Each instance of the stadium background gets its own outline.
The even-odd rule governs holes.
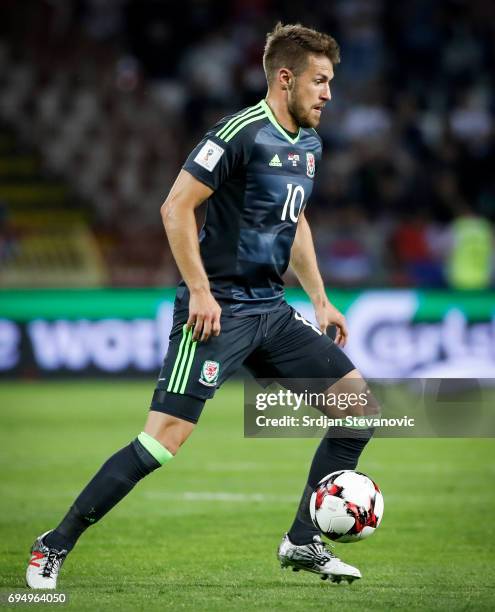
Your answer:
[[[158,210],[184,158],[208,127],[220,117],[259,100],[266,93],[261,58],[265,34],[277,20],[300,21],[332,33],[341,45],[342,57],[319,131],[324,141],[324,157],[308,212],[329,297],[347,314],[350,330],[349,354],[367,377],[437,376],[495,378],[495,154],[495,8],[490,1],[350,0],[314,3],[255,0],[170,2],[155,0],[4,0],[0,5],[0,395],[2,430],[2,588],[21,588],[25,552],[33,536],[51,525],[106,456],[139,430],[167,341],[177,271],[163,233]],[[77,608],[85,608],[84,589],[90,589],[101,606],[222,607],[301,609],[312,594],[322,594],[310,576],[280,577],[271,550],[292,513],[315,442],[242,440],[242,390],[236,381],[220,391],[203,417],[201,427],[166,476],[154,476],[81,541],[77,567],[69,560],[63,574]],[[377,478],[386,493],[386,523],[376,539],[345,552],[345,558],[363,567],[368,583],[338,594],[347,609],[404,607],[482,609],[493,605],[493,553],[483,545],[494,535],[492,523],[466,525],[463,506],[455,492],[468,481],[470,507],[489,507],[495,500],[486,482],[493,479],[492,440],[378,440],[367,452],[361,468]],[[288,273],[288,299],[311,320],[311,306]],[[123,546],[135,560],[118,561]],[[462,567],[464,595],[454,578]],[[208,557],[208,567],[196,560],[195,552]]]

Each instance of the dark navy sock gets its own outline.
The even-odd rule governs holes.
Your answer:
[[[100,519],[122,499],[126,496],[139,481],[161,465],[136,438],[135,440],[108,459],[80,494],[59,525],[45,537],[44,541],[48,546],[60,549],[71,550],[82,533],[90,526]]]
[[[356,437],[326,437],[322,439],[315,453],[308,476],[308,480],[303,492],[294,521],[288,533],[291,542],[297,545],[302,545],[312,542],[313,536],[320,534],[319,530],[315,527],[311,519],[309,505],[311,496],[318,482],[328,474],[341,469],[355,469],[362,451],[373,434],[371,429],[365,432],[361,430]]]

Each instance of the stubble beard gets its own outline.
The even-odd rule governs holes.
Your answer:
[[[319,120],[312,120],[310,116],[311,109],[307,112],[304,108],[299,102],[297,94],[297,88],[294,88],[293,95],[288,102],[288,110],[290,114],[294,120],[297,126],[303,128],[314,128],[319,124]]]

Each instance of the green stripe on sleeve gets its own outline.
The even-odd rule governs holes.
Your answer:
[[[225,140],[229,133],[234,129],[241,123],[248,119],[252,116],[259,113],[263,109],[259,108],[254,108],[248,113],[238,118],[224,129],[221,132],[220,138]]]
[[[239,125],[232,131],[229,134],[225,139],[225,142],[229,142],[237,133],[249,124],[267,117],[266,113],[263,111],[261,111],[261,114],[257,116],[248,119]]]
[[[245,118],[250,114],[260,109],[261,107],[261,102],[256,105],[247,109],[243,112],[241,114],[237,115],[229,120],[216,134],[217,137],[223,138],[233,125],[239,121],[241,121]]]
[[[138,440],[147,451],[162,465],[167,462],[175,456],[159,442],[154,438],[150,435],[145,432],[141,432],[138,436]]]

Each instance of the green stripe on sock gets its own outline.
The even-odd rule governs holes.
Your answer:
[[[237,133],[249,124],[264,118],[268,116],[266,114],[263,110],[261,115],[248,119],[239,125],[225,138],[225,142],[229,142]]]
[[[186,342],[187,342],[187,337],[186,324],[184,324],[182,331],[182,338],[178,353],[175,361],[173,369],[168,386],[167,391],[171,391],[173,386],[177,370],[179,366]]]
[[[191,349],[188,362],[186,367],[186,371],[185,371],[182,385],[180,389],[179,393],[184,394],[185,389],[189,376],[192,366],[192,364],[197,344],[198,343],[194,342]]]
[[[138,440],[147,451],[162,465],[172,459],[174,455],[167,450],[163,445],[150,435],[142,431],[138,436]]]
[[[230,130],[234,123],[242,120],[244,118],[249,114],[259,109],[261,104],[261,102],[256,105],[247,109],[243,112],[241,114],[237,115],[229,120],[215,135],[221,138]]]

